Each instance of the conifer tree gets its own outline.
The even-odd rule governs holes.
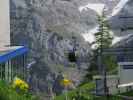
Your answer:
[[[99,57],[97,56],[101,53],[102,55],[103,49],[109,49],[112,45],[113,35],[112,35],[110,30],[109,27],[108,22],[103,12],[102,16],[98,16],[98,22],[99,28],[97,33],[95,33],[95,45],[94,43],[95,47],[95,51],[94,49],[95,55],[94,53],[95,57]],[[106,70],[106,71],[110,71],[114,69],[117,65],[116,61],[114,56],[110,55],[103,55],[101,59],[102,59],[102,66],[105,66]]]
[[[100,53],[102,54],[103,49],[109,49],[112,45],[113,35],[112,35],[109,27],[108,22],[103,12],[102,16],[98,16],[98,26],[99,24],[98,32],[94,34],[95,38],[95,40],[92,46],[94,46],[92,59],[91,60],[90,65],[88,69],[88,73],[85,78],[85,80],[92,80],[92,76],[96,74],[100,74],[97,72],[103,71],[103,69],[102,67],[100,71],[99,69],[101,68],[99,68],[98,57]],[[110,72],[116,68],[117,67],[117,63],[115,57],[112,55],[105,55],[101,57],[102,60],[102,64],[104,64],[104,68],[106,68],[106,71],[110,71]]]
[[[102,16],[98,16],[98,20],[99,28],[97,33],[95,33],[95,45],[97,50],[99,50],[100,48],[100,50],[104,48],[108,48],[111,47],[112,43],[113,37],[110,32],[108,22],[107,24],[107,20],[105,16],[104,17],[104,13]]]

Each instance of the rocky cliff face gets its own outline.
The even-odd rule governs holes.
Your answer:
[[[115,45],[119,46],[123,46],[132,47],[133,40],[132,36],[133,30],[133,11],[132,13],[133,7],[133,1],[131,0],[127,0],[126,4],[122,7],[121,11],[114,16],[110,19],[110,23],[112,26],[112,28],[115,34],[116,35],[120,37],[122,37],[121,41],[120,41]]]
[[[34,61],[37,63],[32,66],[31,71],[31,76],[29,80],[32,85],[35,86],[32,88],[36,91],[46,91],[49,85],[49,80],[46,78],[50,76],[50,79],[54,80],[58,74],[60,72],[61,72],[71,79],[77,84],[81,81],[84,74],[84,69],[88,67],[89,63],[89,58],[91,54],[89,43],[86,43],[80,34],[83,31],[88,28],[89,24],[91,24],[95,25],[95,18],[92,18],[92,21],[88,21],[89,14],[84,13],[84,15],[78,11],[78,2],[69,0],[15,0],[11,0],[10,4],[11,10],[10,9],[11,19],[11,39],[12,45],[24,45],[29,47],[30,49],[28,57],[28,62]],[[68,59],[68,53],[73,50],[74,47],[76,49],[77,61],[75,64],[71,63]],[[92,11],[91,12],[92,14],[96,14]]]

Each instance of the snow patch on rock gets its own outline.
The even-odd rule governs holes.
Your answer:
[[[110,15],[113,16],[114,16],[119,13],[124,6],[129,0],[121,0],[113,10],[112,14]]]
[[[94,34],[94,33],[98,32],[98,27],[96,27],[91,30],[83,34],[82,35],[85,40],[86,41],[90,43],[94,42],[95,39]]]
[[[89,4],[82,6],[79,7],[79,11],[82,12],[84,10],[88,10],[89,9],[93,10],[99,15],[101,15],[104,7],[105,5],[103,3],[99,3],[93,4],[95,3],[89,3]]]

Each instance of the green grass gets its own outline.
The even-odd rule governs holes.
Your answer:
[[[129,96],[133,97],[133,91],[128,91],[130,92],[122,93],[119,95]]]
[[[122,98],[116,95],[112,96],[111,96],[107,99],[106,97],[102,96],[96,96],[91,94],[91,89],[92,91],[95,87],[95,84],[93,83],[87,83],[83,85],[82,85],[75,89],[71,91],[69,91],[67,95],[68,95],[69,100],[70,100],[75,100],[73,99],[73,98],[76,94],[78,90],[79,91],[81,92],[81,98],[80,96],[78,97],[76,98],[78,99],[75,99],[76,100],[124,100]],[[65,100],[65,94],[63,94],[61,95],[56,97],[55,100]],[[133,92],[132,93],[133,95]]]
[[[92,100],[124,100],[120,97],[118,96],[112,96],[108,97],[108,98],[103,96],[99,97],[95,97],[95,95]]]
[[[82,92],[83,96],[87,98],[92,98],[92,95],[88,92],[95,88],[95,84],[93,83],[88,83],[86,84],[85,84],[73,90],[68,92],[67,94],[69,98],[69,100],[72,100],[73,99],[73,95],[74,97],[78,91]],[[63,94],[61,95],[56,97],[55,100],[65,100],[65,94]]]

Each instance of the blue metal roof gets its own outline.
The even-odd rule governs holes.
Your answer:
[[[8,52],[4,54],[0,55],[0,63],[5,62],[11,59],[16,57],[17,56],[21,55],[27,52],[28,52],[28,48],[23,46],[20,47],[15,49]]]

